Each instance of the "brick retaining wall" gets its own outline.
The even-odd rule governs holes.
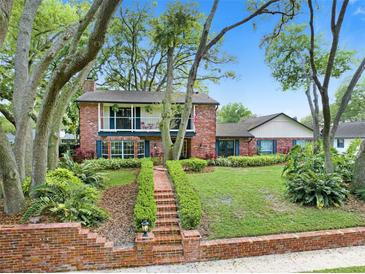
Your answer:
[[[131,266],[139,266],[155,264],[158,260],[153,251],[153,247],[157,245],[154,235],[150,233],[148,238],[143,238],[138,234],[134,246],[126,248],[118,247],[113,247],[112,242],[108,242],[102,237],[83,228],[77,223],[59,223],[55,224],[36,224],[26,225],[0,226],[0,272],[46,272],[116,268]],[[182,231],[184,258],[185,262],[225,259],[300,251],[312,250],[350,246],[365,245],[365,227],[298,233],[272,235],[266,236],[202,241],[198,231]]]

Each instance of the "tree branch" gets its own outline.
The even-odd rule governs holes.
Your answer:
[[[346,109],[350,100],[351,100],[352,95],[353,91],[361,76],[365,68],[365,57],[359,65],[350,82],[343,96],[339,107],[335,117],[331,131],[331,139],[333,139],[335,135],[342,115]]]
[[[0,111],[8,121],[12,123],[14,126],[15,128],[16,126],[15,119],[13,114],[11,112],[5,105],[1,104],[0,105]]]
[[[5,39],[6,35],[8,31],[8,26],[10,18],[10,16],[13,4],[13,0],[2,0],[0,3],[0,50],[2,47],[2,45]]]

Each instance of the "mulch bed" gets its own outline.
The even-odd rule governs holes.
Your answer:
[[[0,199],[0,225],[12,225],[19,224],[22,217],[23,212],[16,215],[6,215],[4,212],[4,204],[3,199]]]
[[[104,192],[99,205],[108,211],[111,215],[107,222],[106,222],[99,227],[93,230],[111,241],[113,241],[115,246],[129,246],[134,243],[135,235],[135,231],[133,217],[133,211],[138,190],[136,182],[126,185],[113,187],[106,190]]]

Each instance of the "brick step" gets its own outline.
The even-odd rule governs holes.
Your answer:
[[[98,235],[96,239],[96,243],[98,243],[105,244],[106,242],[106,238],[103,237]]]
[[[171,235],[180,235],[180,230],[179,226],[175,225],[171,226],[167,226],[155,227],[153,230],[153,232],[155,236],[159,236],[166,235],[164,236]]]
[[[87,235],[90,231],[89,229],[81,228],[80,227],[79,234],[83,235]]]
[[[175,200],[174,198],[168,198],[160,199],[162,198],[158,198],[156,199],[157,205],[172,204],[176,205]]]
[[[159,211],[161,212],[157,212],[157,217],[158,219],[169,218],[178,218],[178,215],[176,211]]]
[[[164,211],[162,212],[171,211],[176,211],[177,209],[177,208],[176,204],[165,204],[163,205],[157,205],[157,211],[159,212]]]
[[[107,248],[113,248],[114,247],[114,243],[111,241],[107,241],[104,246]]]
[[[159,226],[165,226],[178,225],[179,223],[179,219],[177,218],[158,218],[156,224],[157,228]]]
[[[173,193],[172,189],[155,189],[154,192],[154,194],[171,194]]]
[[[184,256],[168,256],[164,255],[166,256],[156,258],[156,264],[169,264],[180,263],[184,262]]]
[[[96,233],[90,232],[87,234],[87,238],[90,239],[95,239],[95,241],[98,237],[98,234]]]
[[[156,237],[155,240],[157,244],[162,245],[176,244],[180,244],[182,243],[182,239],[181,235],[163,235]]]
[[[174,199],[174,197],[173,193],[163,193],[159,194],[154,194],[154,196],[156,200],[159,199]]]

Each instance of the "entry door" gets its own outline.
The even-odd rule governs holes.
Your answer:
[[[234,140],[219,140],[218,149],[218,156],[223,157],[235,156],[234,155],[234,148],[235,150],[234,144]]]
[[[116,128],[119,129],[131,129],[131,108],[119,108],[117,112],[116,113]]]

